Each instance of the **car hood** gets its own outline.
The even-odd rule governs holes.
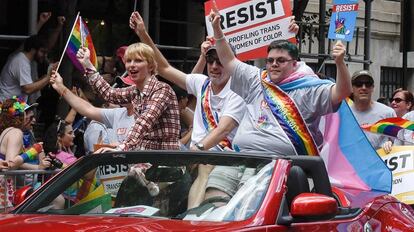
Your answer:
[[[15,214],[0,214],[0,227],[2,232],[6,232],[29,231],[33,232],[40,231],[57,231],[61,232],[68,231],[97,231],[101,232],[116,231],[202,231],[233,231],[246,226],[246,222],[201,222],[174,220],[169,219],[149,218],[109,216],[92,216],[58,215],[47,215],[23,214],[19,215]]]

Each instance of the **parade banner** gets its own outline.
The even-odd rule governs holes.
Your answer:
[[[391,152],[388,154],[385,153],[383,149],[376,150],[378,153],[392,172],[393,176],[392,186],[392,190],[391,194],[399,200],[407,204],[414,204],[414,146],[393,146]]]
[[[351,41],[353,37],[357,14],[358,14],[358,0],[334,0],[333,3],[332,13],[328,36],[329,39],[337,39],[347,41]]]
[[[207,31],[209,36],[213,36],[213,31],[209,16],[211,10],[216,4],[221,16],[221,27],[226,37],[226,40],[235,48],[238,58],[242,61],[266,57],[267,53],[267,47],[272,41],[282,39],[289,39],[293,38],[292,42],[295,42],[294,38],[295,34],[288,31],[289,23],[290,25],[291,8],[289,0],[238,0],[218,1],[210,0],[205,3],[205,18]]]

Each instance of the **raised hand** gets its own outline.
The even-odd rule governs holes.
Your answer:
[[[146,31],[145,24],[140,14],[136,11],[131,14],[129,23],[130,27],[130,28],[134,30],[134,32],[138,34],[139,32]]]
[[[220,14],[215,1],[213,1],[213,6],[211,10],[209,15],[209,19],[212,24],[213,29],[216,31],[216,29],[220,29],[221,32],[220,22],[221,22]]]
[[[295,35],[297,35],[299,31],[299,27],[296,23],[295,20],[295,16],[291,16],[290,19],[290,23],[288,28],[289,32],[295,33]]]
[[[49,82],[52,86],[53,88],[59,92],[59,91],[63,86],[64,88],[63,80],[59,73],[55,71],[52,71],[52,74]]]
[[[339,40],[338,40],[333,47],[332,55],[333,55],[335,62],[335,63],[344,62],[344,58],[346,51],[344,44]]]
[[[45,23],[48,21],[52,14],[51,12],[41,12],[39,16],[39,23],[43,25]]]
[[[208,49],[212,46],[213,46],[213,41],[215,40],[211,37],[206,37],[206,39],[201,45],[200,50],[202,55],[205,56]]]
[[[81,47],[78,51],[76,55],[77,58],[80,63],[83,67],[83,68],[87,69],[91,69],[95,70],[95,68],[91,62],[90,61],[90,53],[89,49],[85,47]]]
[[[61,26],[59,27],[63,26],[66,20],[65,16],[59,16],[57,17],[58,25],[59,26]]]

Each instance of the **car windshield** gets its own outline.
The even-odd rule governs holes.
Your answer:
[[[252,216],[259,208],[267,191],[273,171],[275,160],[273,159],[227,153],[212,153],[196,154],[189,152],[144,151],[138,152],[97,154],[84,157],[74,164],[63,171],[35,193],[28,201],[15,210],[15,213],[34,213],[68,215],[118,215],[134,217],[158,217],[188,220],[213,221],[237,221],[244,220]]]

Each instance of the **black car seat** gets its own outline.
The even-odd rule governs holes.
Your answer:
[[[294,198],[301,193],[311,192],[310,191],[307,175],[306,174],[301,167],[297,166],[292,166],[289,173],[287,181],[287,187],[286,198],[289,209]]]

